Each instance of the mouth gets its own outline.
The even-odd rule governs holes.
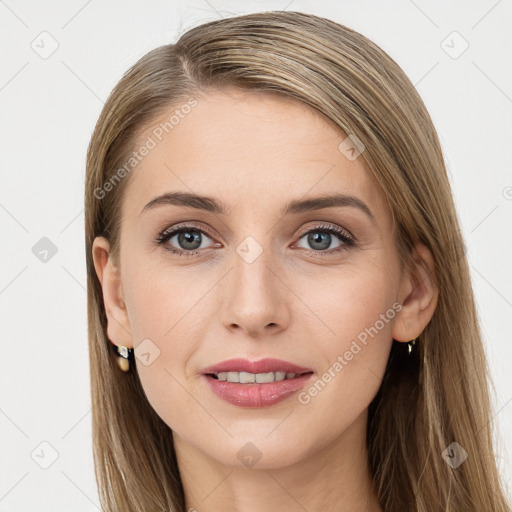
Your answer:
[[[209,373],[205,374],[214,380],[233,383],[248,384],[262,384],[295,379],[305,375],[312,374],[312,371],[305,371],[300,373],[280,371],[275,372],[255,373],[246,372],[242,371],[238,372],[234,371],[229,372]]]
[[[273,358],[267,358],[256,361],[250,361],[244,358],[236,358],[219,363],[203,369],[201,373],[211,391],[221,399],[235,406],[258,408],[274,405],[292,396],[310,382],[313,377],[314,371],[310,368],[303,367],[293,363]]]

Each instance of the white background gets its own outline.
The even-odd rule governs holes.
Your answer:
[[[175,41],[182,32],[200,23],[237,14],[268,10],[304,11],[327,17],[363,33],[390,54],[406,72],[426,103],[440,135],[465,236],[492,377],[495,384],[494,413],[499,468],[505,482],[512,487],[512,341],[509,329],[512,317],[512,122],[512,4],[510,0],[454,1],[306,1],[294,0],[251,2],[211,0],[183,1],[103,1],[97,0],[47,1],[0,0],[0,132],[1,156],[0,221],[2,240],[0,275],[1,340],[0,385],[0,511],[99,511],[92,455],[89,374],[86,328],[86,287],[83,202],[86,148],[103,103],[120,76],[142,55],[157,46]],[[42,237],[48,237],[58,250],[45,264],[31,250]],[[46,50],[54,38],[59,48],[45,60],[31,47],[45,37]],[[39,466],[52,462],[52,449],[59,455],[46,470]],[[470,45],[458,58],[452,58],[463,49],[464,40]]]

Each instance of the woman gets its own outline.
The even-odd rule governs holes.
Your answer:
[[[115,87],[100,116],[87,154],[86,235],[89,297],[89,330],[95,467],[104,510],[141,511],[291,510],[464,512],[509,510],[497,471],[492,444],[487,370],[464,247],[438,138],[422,100],[399,66],[382,50],[359,33],[329,20],[301,13],[280,11],[246,15],[207,23],[185,33],[176,43],[154,49],[137,62]]]

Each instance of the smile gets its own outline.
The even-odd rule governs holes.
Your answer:
[[[260,373],[251,373],[241,371],[243,372],[221,372],[217,374],[211,374],[212,377],[220,381],[225,381],[233,383],[251,384],[254,383],[260,384],[293,379],[296,377],[297,373],[280,371],[276,372]]]

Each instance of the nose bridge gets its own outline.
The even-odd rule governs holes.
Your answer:
[[[272,285],[271,280],[268,275],[273,262],[272,251],[268,237],[261,243],[252,236],[247,236],[235,249],[235,254],[233,255],[234,275],[237,283],[239,283],[244,290],[249,289],[252,293],[265,292],[265,289]],[[262,240],[263,236],[259,236],[259,240]]]
[[[285,286],[275,269],[279,267],[274,259],[271,240],[269,235],[261,234],[255,236],[249,235],[236,246],[232,256],[232,271],[228,283],[225,289],[226,296],[224,301],[223,320],[226,327],[236,326],[253,333],[263,332],[266,326],[270,325],[283,327],[288,318],[285,294]]]

